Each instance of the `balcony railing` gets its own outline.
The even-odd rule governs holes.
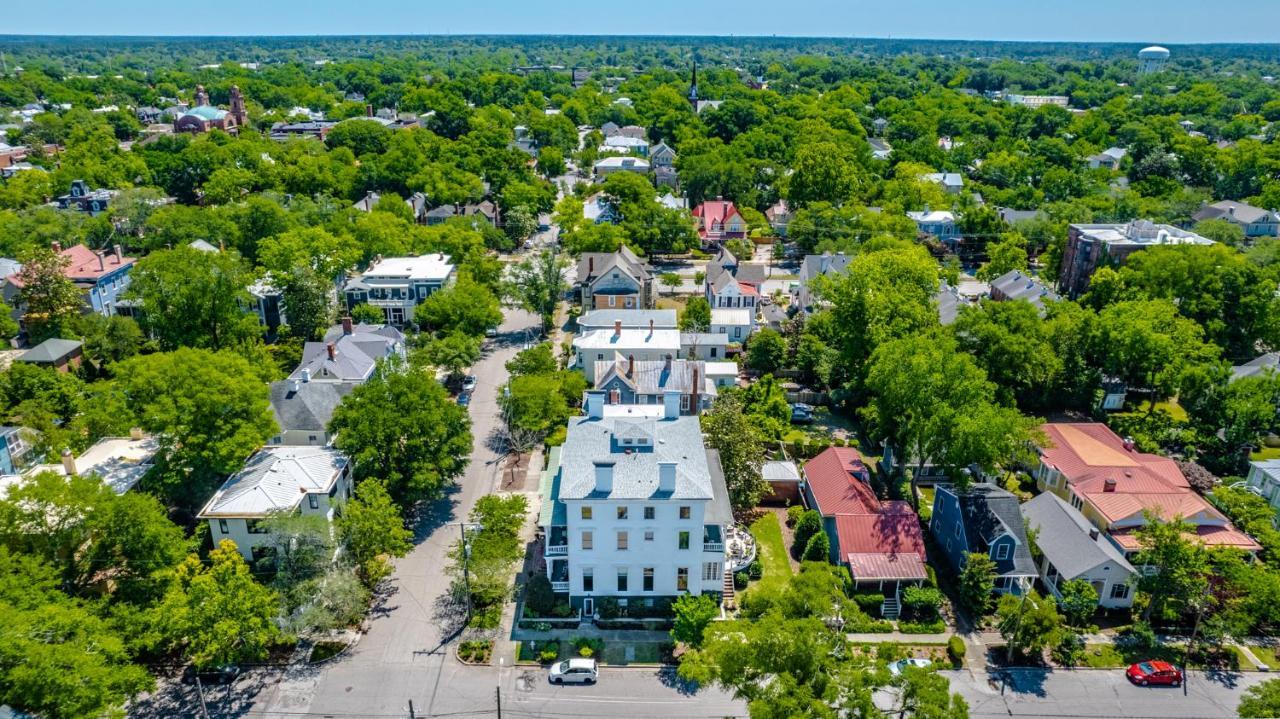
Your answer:
[[[569,592],[570,584],[567,580],[563,582],[551,582],[551,585],[553,592],[560,593],[565,593]]]
[[[548,556],[566,556],[568,552],[568,547],[567,543],[562,545],[548,545],[544,553]]]
[[[704,542],[704,552],[724,552],[724,542]]]

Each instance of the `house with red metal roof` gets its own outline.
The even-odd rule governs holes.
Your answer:
[[[830,447],[810,460],[803,466],[803,491],[807,504],[822,515],[824,528],[830,540],[832,562],[848,567],[857,586],[877,590],[895,601],[902,587],[922,583],[927,579],[924,542],[918,517],[907,502],[899,501],[880,501],[870,485],[870,471],[859,451],[850,447]]]
[[[1048,423],[1041,428],[1048,439],[1047,446],[1040,449],[1040,463],[1035,473],[1038,487],[1043,491],[1052,492],[1070,504],[1129,556],[1141,549],[1135,532],[1146,523],[1146,513],[1152,513],[1162,521],[1183,520],[1194,527],[1193,536],[1207,546],[1234,548],[1256,553],[1261,547],[1255,540],[1233,526],[1227,518],[1193,490],[1175,462],[1168,458],[1138,451],[1132,440],[1121,438],[1102,423]]]
[[[64,262],[63,274],[82,290],[85,296],[86,306],[94,312],[107,316],[118,313],[118,299],[130,282],[129,272],[136,261],[133,257],[123,256],[121,245],[115,245],[111,251],[103,250],[94,251],[80,243],[64,249],[55,241],[51,248],[62,257]],[[5,278],[4,298],[11,303],[17,302],[23,285],[23,275],[21,271]],[[25,309],[14,305],[16,309],[25,313]]]
[[[696,222],[696,228],[704,246],[717,244],[727,239],[745,238],[747,229],[745,221],[732,202],[718,198],[702,202],[692,212]]]

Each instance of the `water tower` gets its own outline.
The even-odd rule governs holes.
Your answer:
[[[1170,56],[1170,51],[1166,48],[1159,46],[1150,46],[1139,51],[1138,56],[1140,74],[1147,74],[1159,72],[1163,69]]]

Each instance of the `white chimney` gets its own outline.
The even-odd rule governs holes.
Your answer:
[[[63,467],[67,476],[74,476],[78,474],[77,470],[76,461],[74,456],[69,448],[63,448],[61,455],[61,459]]]
[[[601,419],[603,416],[603,407],[605,402],[606,392],[603,390],[588,390],[586,393],[586,408],[588,417],[592,419]]]
[[[665,390],[663,394],[664,414],[664,418],[669,419],[677,419],[680,415],[680,404],[681,394],[679,390]]]
[[[310,368],[303,368],[301,371],[302,382],[310,382],[311,378],[311,372]]]
[[[611,460],[598,460],[593,463],[595,471],[595,491],[606,495],[612,493],[614,462]]]
[[[675,491],[677,463],[672,461],[663,461],[659,463],[659,491],[669,493]]]
[[[300,389],[301,380],[295,378],[289,381],[289,393],[292,394],[297,393]]]

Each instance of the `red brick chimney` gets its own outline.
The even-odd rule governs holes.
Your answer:
[[[699,405],[700,375],[698,365],[693,365],[692,379],[691,398],[690,405],[691,411],[696,415],[699,410]]]
[[[1104,485],[1103,489],[1104,493],[1114,493],[1116,490],[1117,481],[1113,478],[1106,478],[1104,481]]]
[[[336,347],[333,342],[329,342],[326,346],[328,356],[330,360],[336,360]]]
[[[630,378],[634,377],[634,361],[635,363],[634,355],[629,355],[628,360],[627,377]]]
[[[620,337],[622,330],[622,320],[615,320],[614,327],[614,333],[615,337]]]
[[[341,321],[342,326],[344,335],[351,335],[353,332],[353,319],[349,316],[344,316]]]

